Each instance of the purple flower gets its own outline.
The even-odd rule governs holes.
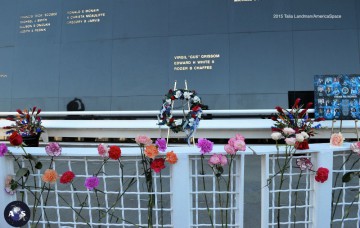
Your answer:
[[[0,157],[3,157],[8,151],[8,149],[5,143],[1,143],[0,146]]]
[[[88,190],[92,190],[98,186],[99,185],[99,181],[98,177],[94,176],[92,177],[90,177],[86,178],[84,185]]]
[[[303,171],[307,169],[311,169],[313,165],[309,159],[307,158],[298,158],[296,161],[296,163],[301,170]]]
[[[49,145],[45,147],[46,153],[50,156],[59,156],[61,154],[62,150],[62,149],[58,143],[54,142],[53,143],[49,143]]]
[[[167,148],[167,144],[165,139],[164,138],[160,138],[156,140],[155,143],[158,148],[159,151],[165,152],[165,151]]]
[[[198,140],[197,147],[201,149],[200,152],[203,154],[211,152],[213,148],[213,145],[214,143],[208,140],[203,138],[199,138]]]

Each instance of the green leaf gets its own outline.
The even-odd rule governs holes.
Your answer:
[[[18,170],[16,174],[16,177],[20,178],[21,177],[25,176],[29,174],[29,170],[26,168],[22,168]]]
[[[354,173],[355,172],[349,172],[345,174],[342,178],[342,182],[348,183],[347,182],[351,181],[352,177]]]
[[[42,163],[41,162],[37,162],[35,166],[36,169],[41,169],[42,167]]]

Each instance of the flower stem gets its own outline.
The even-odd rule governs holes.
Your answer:
[[[298,191],[295,191],[295,198],[294,213],[294,228],[295,228],[296,224],[296,213],[297,205],[298,195]],[[299,188],[300,180],[302,176],[302,170],[300,170],[300,172],[296,187],[296,190],[300,189]]]
[[[211,226],[214,228],[213,220],[211,214],[208,203],[208,201],[206,193],[206,189],[204,173],[204,156],[202,153],[201,158],[201,166],[202,170],[201,171],[203,186],[205,202],[207,208],[207,212],[211,223]]]
[[[230,155],[230,160],[228,174],[227,191],[226,207],[225,216],[225,223],[226,221],[225,226],[227,228],[228,226],[228,215],[229,199],[230,193],[231,179],[231,175],[232,163],[235,156],[236,155]]]

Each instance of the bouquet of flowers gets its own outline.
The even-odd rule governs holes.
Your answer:
[[[6,119],[14,122],[12,125],[4,127],[4,129],[8,129],[10,130],[5,133],[10,134],[15,131],[16,132],[22,136],[33,136],[41,134],[44,130],[45,129],[42,125],[42,123],[41,119],[39,115],[41,111],[41,109],[37,109],[37,107],[33,107],[28,110],[26,109],[22,110],[18,109],[17,111],[17,115],[15,116],[10,116]]]
[[[297,98],[291,110],[286,110],[279,106],[276,107],[277,112],[277,116],[272,116],[271,119],[276,122],[272,128],[273,134],[271,135],[272,139],[277,140],[284,138],[287,145],[295,146],[298,150],[305,149],[309,149],[308,143],[308,139],[316,134],[315,130],[320,128],[322,124],[318,124],[314,126],[314,122],[317,122],[325,120],[324,118],[318,118],[314,120],[310,118],[307,113],[308,109],[314,104],[310,101],[305,107],[305,109],[302,109],[303,105],[299,105],[300,101],[300,98]]]

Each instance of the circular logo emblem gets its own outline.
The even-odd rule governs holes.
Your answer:
[[[28,206],[24,203],[21,201],[13,201],[7,205],[4,211],[4,217],[7,223],[12,226],[15,227],[19,227],[23,226],[29,221],[30,217],[30,210]]]

